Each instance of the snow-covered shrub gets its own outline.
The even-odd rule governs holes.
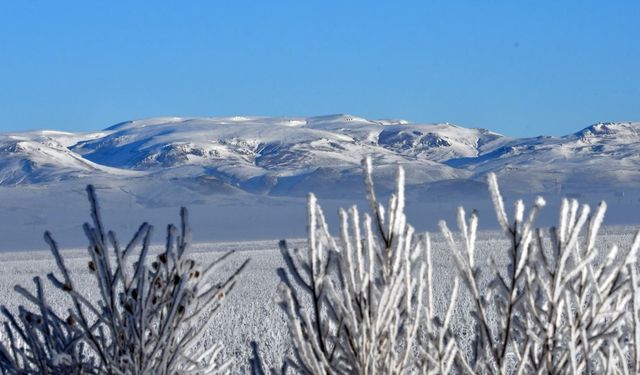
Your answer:
[[[366,214],[362,220],[356,207],[341,212],[341,237],[336,241],[330,234],[321,208],[312,194],[309,201],[308,250],[289,249],[283,240],[280,245],[287,269],[280,269],[282,305],[286,312],[299,372],[315,374],[393,374],[406,373],[443,374],[608,373],[617,374],[640,373],[640,286],[637,275],[640,234],[636,236],[629,251],[598,248],[596,239],[606,210],[604,201],[591,216],[589,206],[566,200],[562,202],[558,226],[546,231],[535,227],[536,218],[546,202],[538,197],[527,214],[522,200],[516,201],[514,218],[508,219],[495,174],[488,175],[488,184],[498,219],[509,246],[493,249],[490,259],[476,259],[478,217],[475,211],[468,217],[463,207],[458,210],[459,236],[453,234],[444,221],[439,225],[458,269],[445,313],[437,314],[434,305],[433,263],[429,236],[417,237],[404,216],[404,173],[399,169],[396,191],[386,209],[378,202],[373,188],[370,160],[364,163],[365,179],[372,215]],[[476,337],[469,346],[454,329],[452,322],[459,319],[472,320]],[[458,306],[462,291],[471,297],[471,306]],[[455,311],[467,311],[468,317],[457,316]]]
[[[215,284],[210,280],[213,270],[231,254],[225,254],[209,265],[200,265],[188,256],[190,233],[187,210],[182,207],[180,228],[168,225],[165,250],[154,256],[149,255],[153,226],[143,223],[128,244],[122,247],[115,233],[104,229],[94,189],[91,185],[87,189],[91,208],[92,224],[85,223],[83,229],[89,241],[88,251],[90,258],[88,269],[95,277],[99,293],[97,303],[75,284],[57,244],[48,231],[44,236],[54,256],[59,272],[46,275],[52,284],[66,294],[72,303],[65,316],[59,315],[48,306],[40,279],[35,277],[36,291],[35,295],[19,285],[16,290],[39,308],[32,312],[21,306],[16,317],[4,307],[3,312],[8,321],[4,325],[7,342],[0,344],[0,363],[3,373],[16,374],[61,374],[128,374],[228,373],[229,363],[224,363],[218,358],[222,347],[219,343],[204,350],[197,348],[198,342],[226,294],[233,288],[236,276],[242,271],[248,260],[227,278]],[[133,263],[129,261],[138,246],[140,250]]]
[[[458,212],[458,224],[462,239],[460,246],[445,223],[441,222],[441,228],[455,257],[461,275],[474,300],[472,311],[477,327],[478,334],[472,356],[459,356],[460,362],[469,373],[639,373],[640,347],[639,302],[637,272],[638,263],[637,254],[640,247],[640,231],[636,236],[630,249],[622,254],[615,245],[610,249],[599,249],[596,245],[597,235],[606,211],[606,205],[603,201],[592,216],[588,205],[581,205],[575,200],[562,200],[558,226],[550,229],[548,235],[541,229],[533,229],[538,212],[546,204],[542,198],[537,198],[533,208],[526,217],[524,203],[519,199],[515,204],[515,213],[512,221],[508,219],[495,175],[491,174],[488,179],[491,195],[499,222],[511,245],[504,253],[507,264],[506,270],[500,268],[496,259],[490,260],[490,270],[484,270],[473,260],[478,216],[473,213],[468,221],[462,208]],[[484,291],[479,285],[480,273],[490,273],[492,280]]]
[[[321,208],[312,194],[309,198],[308,251],[303,253],[297,249],[290,249],[284,240],[279,244],[288,269],[278,270],[283,282],[281,289],[282,305],[287,315],[299,372],[318,374],[402,374],[412,367],[412,349],[415,345],[420,318],[426,267],[422,254],[425,242],[417,240],[413,228],[407,224],[404,212],[404,171],[399,167],[396,190],[386,208],[377,201],[372,180],[370,159],[364,162],[366,184],[373,217],[366,213],[362,219],[356,207],[340,211],[341,227],[340,239],[336,241],[330,234]]]
[[[296,249],[290,250],[285,240],[279,244],[288,269],[279,269],[283,284],[281,291],[283,299],[282,305],[287,314],[299,371],[316,374],[340,374],[344,373],[365,374],[404,374],[411,366],[411,350],[415,345],[420,318],[426,266],[421,256],[423,244],[414,234],[414,229],[407,224],[404,212],[404,171],[399,168],[395,194],[392,195],[387,208],[378,203],[371,176],[371,161],[366,159],[364,165],[368,196],[374,217],[366,213],[362,219],[356,207],[340,211],[341,227],[340,239],[336,242],[329,233],[322,210],[312,194],[309,198],[308,252],[304,253]]]

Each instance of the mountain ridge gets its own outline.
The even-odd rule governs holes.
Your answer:
[[[391,187],[396,164],[406,167],[408,186],[454,186],[456,181],[481,181],[487,173],[494,172],[506,181],[506,188],[517,192],[541,193],[570,186],[572,190],[596,190],[634,188],[640,184],[640,122],[603,122],[588,126],[574,133],[559,137],[544,136],[521,138],[508,137],[487,129],[467,128],[448,123],[424,124],[398,120],[373,120],[346,114],[310,117],[273,117],[251,116],[209,117],[159,117],[121,122],[96,132],[64,132],[49,130],[0,134],[0,186],[42,185],[73,180],[122,185],[138,179],[160,182],[191,181],[192,189],[199,194],[208,190],[199,185],[215,182],[224,194],[243,192],[249,194],[281,196],[303,196],[310,190],[328,190],[325,194],[341,196],[338,187],[348,189],[359,182],[359,161],[367,155],[373,158],[383,186]]]

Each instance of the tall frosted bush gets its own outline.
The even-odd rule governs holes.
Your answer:
[[[603,201],[592,215],[589,205],[581,205],[575,200],[562,200],[558,225],[549,229],[548,233],[533,226],[538,213],[545,203],[542,198],[538,198],[529,214],[525,215],[525,204],[519,199],[515,204],[514,217],[509,221],[495,175],[491,174],[488,179],[491,195],[500,225],[511,246],[500,256],[508,260],[506,270],[499,268],[495,259],[489,263],[490,282],[484,290],[480,288],[481,265],[474,263],[474,250],[477,225],[477,218],[474,213],[467,221],[463,208],[458,210],[458,225],[462,240],[459,244],[445,223],[441,222],[441,229],[454,255],[462,278],[474,301],[472,312],[479,334],[476,340],[477,355],[471,358],[460,357],[468,372],[483,373],[638,373],[638,338],[638,308],[637,253],[640,246],[640,235],[636,234],[630,249],[622,252],[615,246],[609,249],[598,248],[596,240],[607,207]],[[488,316],[488,311],[493,311],[495,320]]]
[[[414,236],[414,229],[407,224],[404,212],[404,171],[399,168],[396,190],[386,208],[378,202],[371,177],[371,161],[366,159],[364,166],[372,215],[365,213],[362,217],[356,207],[340,211],[341,229],[339,239],[335,240],[330,234],[322,210],[312,194],[309,198],[308,251],[291,250],[284,240],[279,245],[288,268],[278,270],[284,284],[281,289],[282,305],[287,315],[299,372],[318,374],[404,374],[411,366],[411,350],[415,344],[420,319],[426,264],[420,256],[424,244]]]

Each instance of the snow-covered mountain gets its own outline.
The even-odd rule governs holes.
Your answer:
[[[470,129],[448,124],[415,124],[400,120],[372,121],[348,114],[305,118],[231,117],[219,118],[155,118],[121,123],[95,133],[71,133],[44,131],[0,135],[0,186],[47,184],[57,181],[80,179],[124,184],[131,181],[142,180],[151,185],[170,180],[198,193],[242,193],[277,196],[301,196],[312,190],[327,196],[344,196],[352,185],[361,186],[359,162],[366,155],[372,155],[383,184],[390,185],[396,165],[406,166],[409,185],[423,189],[445,186],[448,191],[475,181],[482,184],[484,174],[492,171],[505,178],[510,189],[522,192],[569,191],[632,187],[640,183],[640,123],[605,123],[593,125],[573,134],[562,137],[509,138],[485,129]]]
[[[121,177],[129,177],[139,175],[138,172],[114,168],[94,163],[70,150],[67,146],[84,137],[77,138],[74,134],[51,131],[41,131],[37,132],[14,134],[0,134],[0,185],[36,184],[87,177],[108,175]]]

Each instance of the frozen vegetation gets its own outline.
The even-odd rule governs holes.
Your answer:
[[[234,373],[251,373],[249,360],[253,356],[251,342],[255,340],[259,343],[259,350],[265,367],[279,367],[283,357],[291,352],[291,341],[284,312],[278,306],[278,287],[280,280],[276,273],[277,268],[285,266],[276,241],[257,241],[239,243],[195,244],[192,250],[194,258],[205,263],[211,262],[227,251],[236,250],[220,271],[230,272],[239,266],[247,257],[252,259],[243,273],[238,276],[235,288],[226,298],[220,311],[213,322],[206,327],[202,340],[203,345],[218,342],[225,343],[221,355],[226,359],[231,360]],[[16,295],[13,286],[19,284],[31,287],[33,276],[42,276],[56,268],[55,262],[49,251],[0,253],[3,271],[0,275],[0,300],[10,309],[14,311],[25,301]],[[438,286],[434,295],[434,305],[437,314],[444,314],[456,273],[454,260],[443,238],[439,235],[432,235],[433,280]],[[88,257],[85,249],[64,250],[67,265],[76,278],[79,288],[91,295],[98,293],[94,280],[87,267]],[[479,232],[477,247],[477,260],[485,266],[490,256],[507,249],[508,243],[498,231]],[[613,245],[630,246],[635,228],[630,227],[604,228],[598,240],[598,245],[606,249]],[[68,306],[68,302],[60,291],[47,287],[50,306],[59,311]],[[470,340],[473,332],[472,328],[464,323],[468,319],[454,319],[451,330]],[[471,302],[469,296],[463,293],[455,310],[457,316],[464,317]],[[291,241],[290,245],[304,247],[306,240]],[[157,253],[163,247],[158,247],[152,250]]]

